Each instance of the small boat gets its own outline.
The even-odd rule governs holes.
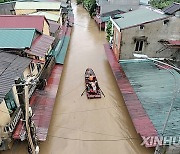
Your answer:
[[[98,82],[96,76],[94,72],[91,68],[87,68],[85,72],[85,85],[87,97],[89,99],[97,98],[101,98],[101,90],[98,84]]]

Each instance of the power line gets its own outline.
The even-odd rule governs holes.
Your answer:
[[[48,135],[48,136],[56,138],[66,139],[67,140],[73,140],[82,141],[86,141],[90,142],[88,141],[93,142],[103,142],[116,141],[130,140],[139,140],[139,138],[123,138],[117,139],[103,140],[94,140],[96,139],[92,140],[85,139],[71,138],[58,136],[52,135]]]

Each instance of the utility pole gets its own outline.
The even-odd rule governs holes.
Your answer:
[[[33,122],[32,121],[31,116],[32,118],[32,111],[31,114],[29,114],[30,110],[29,111],[30,107],[29,109],[29,103],[28,88],[28,84],[25,84],[24,88],[25,96],[25,102],[24,100],[25,106],[25,125],[27,138],[28,144],[28,150],[30,154],[38,154],[39,152],[39,146],[37,144],[36,132],[34,131],[31,130],[35,130],[35,126]]]

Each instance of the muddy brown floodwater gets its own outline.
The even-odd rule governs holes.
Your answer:
[[[75,17],[75,22],[68,51],[58,92],[52,118],[50,125],[47,141],[40,144],[40,154],[153,154],[153,149],[147,149],[139,144],[142,140],[135,130],[115,80],[106,57],[103,46],[106,41],[104,32],[100,32],[94,21],[89,16],[85,9],[81,6],[77,6],[73,2],[73,6]],[[84,89],[84,72],[87,67],[92,68],[95,72],[101,88],[106,96],[105,98],[88,100],[85,94],[81,97],[80,95]],[[26,145],[23,143],[15,143],[11,151],[3,152],[3,154],[26,154]]]

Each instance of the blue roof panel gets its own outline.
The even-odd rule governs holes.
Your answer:
[[[170,108],[171,104],[173,104],[171,113],[164,131],[163,135],[166,136],[179,136],[180,134],[180,93],[179,95],[180,87],[180,74],[175,71],[176,70],[171,69],[167,70],[165,69],[161,69],[155,65],[152,61],[126,61],[128,62],[122,61],[121,65],[132,86],[144,108],[146,112],[153,124],[157,130],[159,135],[162,135],[162,133]]]
[[[30,48],[36,31],[35,29],[0,29],[0,35],[1,33],[0,42],[0,48],[7,49],[21,49]]]

